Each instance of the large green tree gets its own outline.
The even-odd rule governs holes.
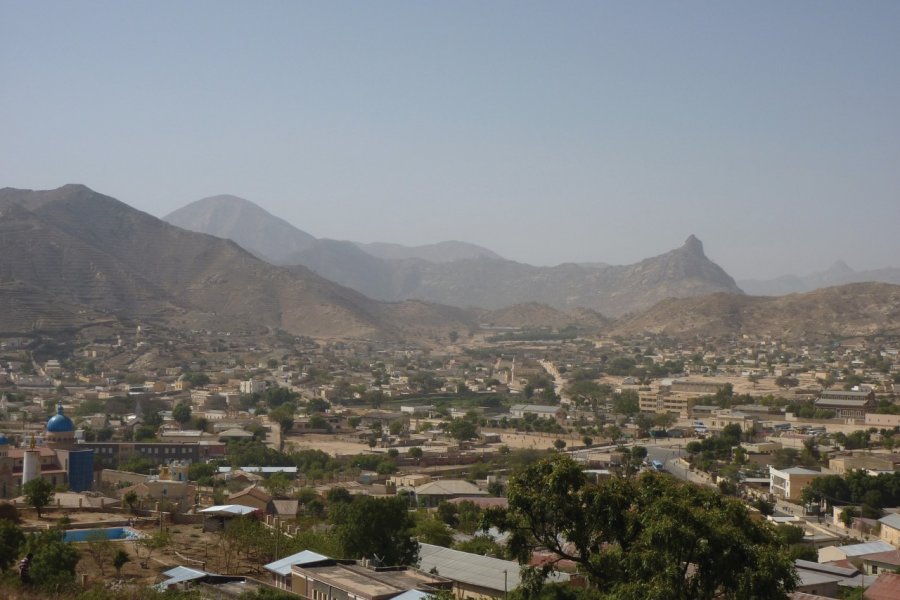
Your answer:
[[[41,478],[36,478],[26,483],[23,487],[23,493],[27,503],[35,508],[39,519],[42,517],[42,511],[43,507],[47,506],[53,498],[54,494],[53,486],[47,481]]]
[[[566,455],[554,455],[526,468],[509,482],[508,509],[490,509],[485,521],[511,533],[507,548],[525,565],[537,547],[548,548],[560,558],[574,561],[590,582],[591,596],[602,600],[782,600],[796,585],[793,565],[782,542],[768,524],[754,522],[743,504],[704,487],[680,483],[665,474],[649,473],[635,479],[613,478],[596,484],[589,482],[578,464]],[[540,569],[527,569],[524,589],[533,595],[539,592],[544,576],[556,566],[552,563]]]
[[[75,570],[80,558],[80,554],[75,544],[63,542],[63,534],[61,530],[53,529],[30,535],[27,540],[26,551],[32,553],[33,557],[30,570],[30,577],[37,585],[46,590],[58,593],[74,584]]]
[[[0,571],[4,571],[14,564],[20,553],[21,548],[25,542],[25,537],[20,527],[14,523],[4,519],[0,519]]]
[[[401,497],[377,498],[369,496],[357,495],[349,502],[332,503],[329,507],[330,518],[334,526],[334,537],[340,546],[344,557],[351,558],[366,558],[378,560],[385,566],[416,564],[418,557],[418,543],[413,537],[415,521],[408,510],[407,502]]]

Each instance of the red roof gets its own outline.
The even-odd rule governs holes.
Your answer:
[[[865,600],[897,600],[900,596],[900,575],[893,573],[882,573],[878,578],[864,594]]]

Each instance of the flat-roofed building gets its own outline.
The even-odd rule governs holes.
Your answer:
[[[834,411],[836,416],[840,418],[854,418],[863,419],[867,413],[874,412],[876,404],[874,390],[826,390],[821,392],[815,403],[816,408]]]
[[[781,499],[792,501],[796,501],[801,498],[802,490],[813,480],[824,475],[822,472],[800,467],[793,467],[780,470],[770,466],[770,492],[774,495]]]
[[[418,590],[430,593],[434,593],[440,590],[452,590],[453,582],[443,577],[410,567],[372,567],[348,560],[329,560],[311,564],[295,565],[291,567],[292,592],[313,600],[388,600],[410,590]]]

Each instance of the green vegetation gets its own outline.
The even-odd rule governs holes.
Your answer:
[[[27,503],[35,508],[39,520],[42,516],[42,509],[50,503],[54,495],[54,488],[49,482],[41,478],[37,478],[26,483],[23,487],[23,494]]]
[[[525,469],[509,482],[509,509],[489,509],[485,522],[510,532],[508,547],[522,565],[529,563],[533,550],[543,546],[561,557],[575,562],[588,579],[590,590],[587,597],[606,600],[639,600],[785,599],[796,583],[793,565],[782,541],[769,525],[755,522],[741,503],[712,490],[677,482],[664,474],[648,473],[634,479],[614,478],[595,484],[589,483],[579,465],[566,455],[554,455]],[[526,571],[523,594],[533,599],[540,591],[544,575],[556,567],[552,564]]]

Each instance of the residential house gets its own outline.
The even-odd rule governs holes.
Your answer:
[[[521,567],[518,562],[470,553],[435,545],[422,543],[420,547],[420,557],[419,568],[424,571],[435,572],[452,581],[454,594],[458,599],[467,598],[483,599],[490,598],[506,598],[509,592],[518,588],[521,583]],[[555,573],[549,580],[556,582],[564,582],[570,580],[567,573]]]
[[[250,507],[265,512],[270,512],[271,506],[272,496],[256,485],[257,484],[253,484],[233,494],[228,497],[229,503],[239,505]]]
[[[895,548],[900,548],[900,514],[896,513],[892,513],[881,518],[878,521],[880,525],[880,531],[879,535],[880,539],[890,544]]]
[[[330,561],[330,558],[312,551],[304,550],[304,551],[288,556],[265,565],[264,568],[273,575],[273,584],[279,589],[290,591],[292,588],[292,579],[291,570],[293,566],[309,566],[326,561]]]
[[[451,590],[454,584],[449,579],[410,567],[375,567],[349,560],[333,560],[291,566],[292,582],[291,591],[312,600],[389,600],[409,590],[418,590],[433,594],[440,590]]]
[[[422,506],[437,506],[440,502],[456,498],[465,497],[476,497],[489,495],[487,492],[483,491],[473,484],[463,480],[450,480],[448,479],[429,482],[415,487],[415,493],[418,503]]]
[[[877,541],[840,546],[830,546],[818,549],[818,563],[841,561],[857,558],[861,559],[868,555],[891,551],[896,549],[885,541]]]
[[[780,469],[770,466],[770,492],[777,497],[784,500],[795,501],[799,501],[803,490],[813,480],[824,475],[822,472],[801,467],[793,467],[785,469]]]

